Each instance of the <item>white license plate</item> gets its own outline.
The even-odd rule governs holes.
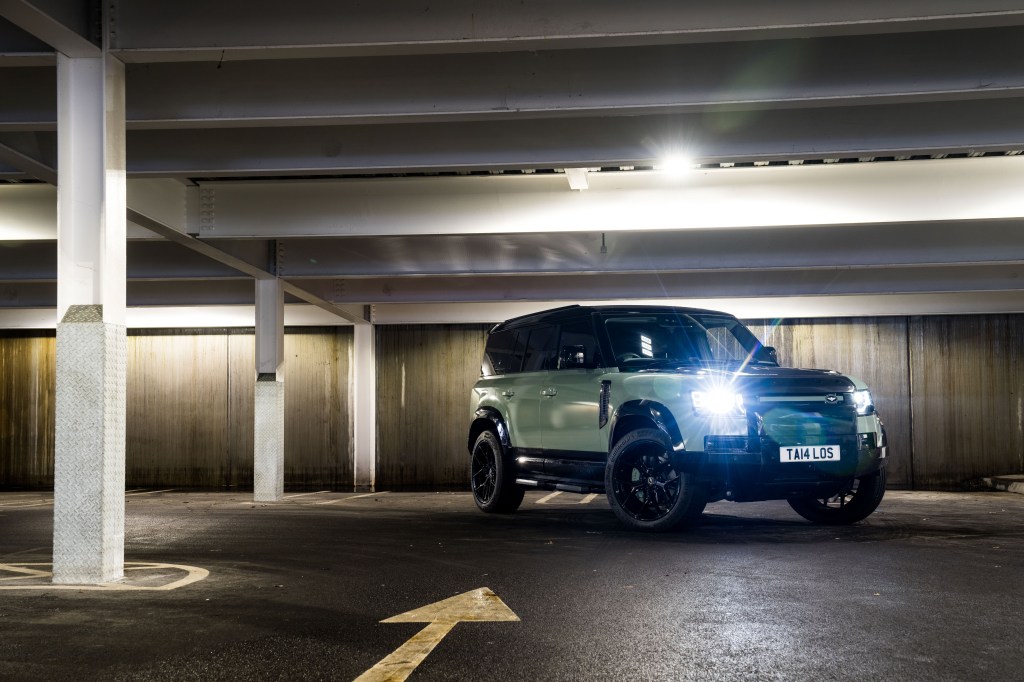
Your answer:
[[[840,461],[840,445],[815,445],[813,446],[786,446],[780,447],[780,461],[784,463],[789,462],[807,462]]]

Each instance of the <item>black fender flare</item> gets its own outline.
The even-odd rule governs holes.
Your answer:
[[[674,451],[681,453],[685,451],[682,435],[677,423],[670,410],[663,404],[648,400],[636,400],[623,403],[615,411],[610,421],[608,449],[609,453],[618,439],[626,433],[617,433],[619,424],[634,419],[647,421],[666,434],[671,442]]]
[[[507,452],[511,452],[511,443],[508,429],[503,416],[495,408],[480,408],[475,411],[475,416],[470,428],[468,439],[467,448],[471,453],[477,437],[484,428],[480,427],[482,422],[488,422],[488,427],[492,427],[498,436],[502,448]]]

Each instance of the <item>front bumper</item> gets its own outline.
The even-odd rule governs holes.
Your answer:
[[[787,498],[793,496],[828,496],[841,490],[854,479],[872,473],[885,465],[887,452],[884,433],[876,416],[859,417],[851,411],[819,410],[814,412],[789,413],[780,419],[765,414],[751,413],[748,417],[748,432],[747,436],[731,435],[707,435],[703,440],[703,452],[696,456],[698,476],[719,497],[741,501]],[[782,461],[779,448],[791,446],[839,445],[840,455],[837,461]]]

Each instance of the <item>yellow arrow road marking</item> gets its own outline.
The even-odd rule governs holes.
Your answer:
[[[429,624],[397,649],[357,678],[355,682],[400,682],[406,679],[458,622],[519,621],[518,617],[489,588],[483,587],[381,621],[382,623],[425,622]]]

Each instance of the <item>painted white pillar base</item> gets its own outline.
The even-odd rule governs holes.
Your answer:
[[[254,500],[258,502],[272,502],[281,500],[283,496],[284,470],[284,383],[272,378],[268,380],[258,380],[255,385],[254,440]]]
[[[91,584],[115,581],[123,577],[124,555],[125,477],[125,434],[127,343],[125,326],[102,322],[102,305],[72,305],[56,328],[56,418],[53,565],[53,583]]]

